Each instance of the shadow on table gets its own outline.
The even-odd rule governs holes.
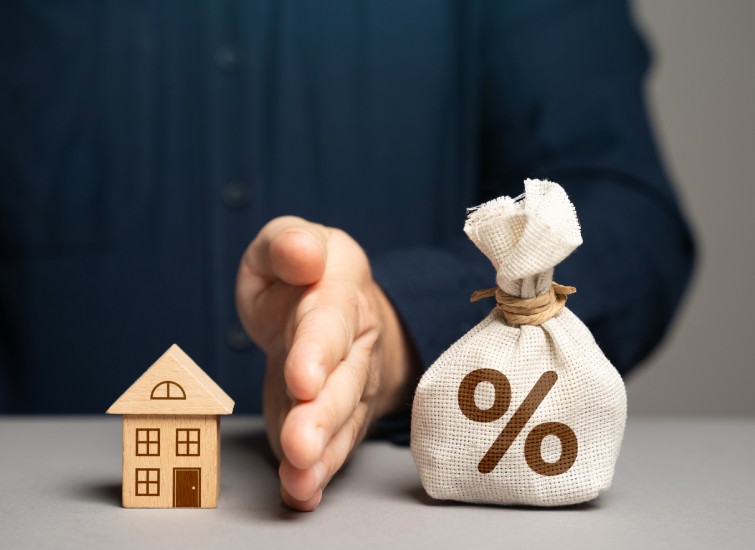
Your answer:
[[[77,487],[77,495],[83,500],[117,507],[121,507],[122,493],[122,484],[120,479],[109,482],[95,482],[87,484],[83,484]]]
[[[274,472],[277,472],[278,466],[278,461],[273,452],[267,440],[264,430],[252,430],[228,434],[223,435],[222,445],[225,450],[232,450],[232,453],[240,455],[252,456],[255,462],[261,461]]]
[[[235,433],[224,435],[223,446],[230,451],[225,456],[235,456],[234,462],[228,463],[224,460],[224,468],[239,468],[247,472],[251,469],[259,472],[263,479],[257,479],[253,487],[249,486],[249,492],[257,492],[250,500],[250,507],[245,509],[243,517],[245,521],[249,520],[249,514],[253,515],[258,520],[265,520],[273,522],[290,522],[309,521],[313,518],[312,514],[294,511],[283,504],[280,496],[278,476],[277,472],[279,464],[268,442],[264,430]],[[340,485],[343,478],[348,476],[350,464],[346,463],[328,485],[328,492]],[[248,478],[248,474],[241,474],[238,479]]]
[[[553,511],[572,511],[577,512],[601,509],[601,498],[599,497],[594,500],[579,504],[573,505],[547,507],[543,507],[520,505],[507,505],[503,506],[492,504],[481,504],[447,500],[436,500],[429,496],[421,486],[417,486],[406,489],[405,495],[417,502],[421,504],[433,507],[477,507],[515,510],[526,511],[540,511],[544,512]]]

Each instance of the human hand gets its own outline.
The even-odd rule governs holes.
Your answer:
[[[252,339],[267,354],[267,367],[264,386],[263,409],[269,441],[280,462],[281,497],[292,508],[304,511],[314,510],[321,501],[323,489],[364,436],[373,421],[396,410],[408,400],[413,364],[411,348],[392,305],[372,278],[369,262],[362,248],[343,231],[318,225],[296,217],[281,217],[268,222],[248,247],[241,261],[236,286],[236,305],[241,322]]]

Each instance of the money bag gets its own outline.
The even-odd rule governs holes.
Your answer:
[[[518,198],[500,197],[471,210],[463,230],[496,269],[497,288],[475,292],[472,300],[495,296],[497,304],[487,317],[444,352],[422,377],[415,394],[412,411],[411,450],[425,490],[433,498],[482,503],[554,506],[575,504],[593,499],[611,484],[626,422],[626,392],[620,375],[599,348],[587,327],[565,306],[566,296],[576,289],[552,282],[554,268],[583,242],[576,212],[565,191],[556,183],[539,180],[525,180],[525,193]]]

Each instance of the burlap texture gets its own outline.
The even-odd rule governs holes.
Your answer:
[[[434,498],[486,503],[546,506],[568,505],[591,500],[610,486],[626,422],[626,397],[623,380],[599,348],[586,326],[566,306],[554,317],[538,326],[509,326],[497,308],[439,357],[421,379],[415,394],[412,416],[411,449],[426,491]],[[464,231],[497,268],[497,284],[506,294],[530,298],[550,290],[554,267],[582,243],[576,213],[563,188],[552,182],[527,179],[523,198],[502,197],[471,211]],[[506,375],[511,387],[511,403],[500,419],[488,422],[475,422],[463,414],[459,402],[459,387],[465,376],[476,369],[493,369]],[[557,475],[543,475],[533,470],[525,459],[525,439],[540,424],[553,422],[563,423],[575,433],[578,444],[576,459],[566,471]],[[558,378],[491,473],[481,473],[477,466],[543,373],[554,370]],[[561,442],[551,434],[541,441],[540,454],[545,463],[559,462]],[[489,409],[494,403],[494,388],[489,382],[478,383],[473,399],[479,409]]]

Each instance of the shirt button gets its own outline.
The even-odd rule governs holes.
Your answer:
[[[233,181],[224,186],[222,193],[222,199],[224,204],[230,209],[240,209],[248,205],[250,201],[250,192],[249,187],[240,182]]]
[[[218,68],[226,72],[230,72],[238,68],[242,60],[242,54],[240,50],[229,46],[225,46],[217,49],[215,55],[215,62]]]
[[[246,333],[242,326],[239,324],[234,324],[227,329],[226,336],[226,342],[230,349],[234,351],[241,352],[246,351],[252,348],[253,343]]]

